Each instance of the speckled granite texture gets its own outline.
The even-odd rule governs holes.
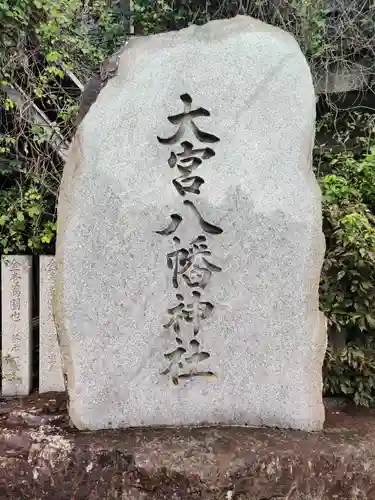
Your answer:
[[[107,84],[78,130],[64,172],[58,207],[57,270],[54,311],[68,382],[71,421],[80,429],[120,428],[129,426],[218,424],[289,427],[306,430],[321,429],[324,419],[321,370],[326,344],[325,320],[318,310],[318,283],[324,252],[320,192],[311,168],[311,150],[314,138],[315,96],[308,66],[295,40],[284,32],[248,17],[211,22],[204,26],[133,40],[122,54],[117,76]]]

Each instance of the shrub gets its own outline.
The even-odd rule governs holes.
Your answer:
[[[351,153],[341,153],[332,157],[325,156],[326,164],[321,171],[330,170],[330,174],[323,175],[320,180],[323,197],[323,224],[327,248],[322,273],[320,292],[320,305],[328,320],[328,332],[331,345],[327,353],[324,368],[326,393],[351,395],[358,404],[372,404],[375,400],[372,392],[373,376],[372,360],[373,348],[369,348],[375,336],[375,163],[375,148],[357,158]]]
[[[374,406],[375,382],[375,351],[373,343],[368,343],[363,346],[359,346],[354,343],[350,343],[342,349],[336,350],[329,345],[327,351],[324,366],[324,393],[327,395],[343,395],[352,399],[357,405],[364,406]]]
[[[2,249],[2,253],[50,253],[54,248],[56,230],[53,213],[48,213],[48,198],[39,184],[32,180],[24,183],[24,186],[13,186],[8,189],[0,191],[0,245]]]
[[[36,253],[52,251],[55,237],[55,206],[63,165],[58,145],[65,140],[68,144],[74,132],[74,120],[78,105],[79,92],[73,85],[69,75],[71,71],[84,83],[98,66],[101,60],[115,49],[117,45],[124,42],[124,29],[120,37],[118,19],[110,15],[106,0],[97,0],[90,2],[91,10],[87,13],[80,0],[0,0],[0,190],[0,253]],[[45,114],[40,122],[40,111],[35,112],[34,104]],[[101,38],[99,42],[94,37],[98,32]],[[103,36],[106,31],[108,40]]]
[[[341,153],[330,160],[331,174],[323,176],[320,181],[323,197],[323,215],[327,249],[322,273],[321,290],[321,307],[329,319],[330,334],[341,333],[348,337],[354,330],[357,337],[360,331],[370,336],[375,333],[375,220],[373,213],[375,206],[375,148],[357,160],[349,153]]]

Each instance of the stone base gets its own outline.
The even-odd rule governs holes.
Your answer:
[[[69,426],[63,394],[49,393],[16,400],[2,400],[0,407],[0,454],[1,460],[0,499],[25,500],[139,500],[179,499],[220,500],[232,499],[265,500],[330,500],[375,499],[375,411],[355,409],[335,402],[326,405],[327,417],[324,431],[310,434],[296,431],[241,428],[161,429],[138,429],[123,431],[78,432]]]

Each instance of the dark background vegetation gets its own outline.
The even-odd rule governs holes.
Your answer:
[[[317,107],[317,139],[314,151],[314,168],[322,189],[324,225],[327,247],[321,282],[320,305],[328,319],[329,345],[324,366],[324,390],[326,395],[346,395],[360,405],[375,405],[375,103],[374,94],[375,10],[373,2],[350,0],[211,0],[136,0],[131,7],[123,0],[0,0],[0,253],[53,254],[55,240],[56,200],[64,162],[64,153],[74,133],[74,123],[83,84],[97,71],[102,61],[123,45],[129,36],[129,18],[137,34],[152,34],[240,14],[247,14],[289,31],[296,37],[308,61],[316,83],[327,75],[344,70],[350,75],[361,63],[362,86],[343,92],[320,91]]]

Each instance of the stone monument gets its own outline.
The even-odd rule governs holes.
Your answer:
[[[316,98],[308,65],[292,35],[243,15],[232,19],[211,22],[206,25],[148,37],[134,38],[121,55],[117,76],[110,80],[80,125],[65,166],[58,207],[57,262],[54,313],[67,379],[71,420],[78,429],[94,429],[160,425],[230,425],[273,426],[310,430],[321,430],[324,419],[322,396],[322,366],[326,345],[325,319],[318,309],[318,284],[324,253],[320,191],[311,167]]]

